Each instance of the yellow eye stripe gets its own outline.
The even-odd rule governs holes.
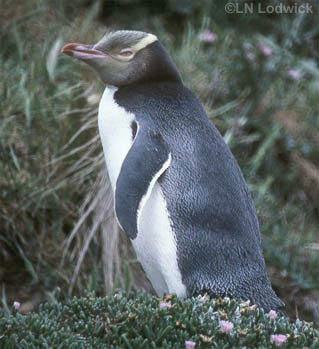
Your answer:
[[[131,47],[131,49],[135,52],[137,52],[144,48],[150,44],[158,40],[156,36],[152,34],[149,34],[142,39],[136,44]]]

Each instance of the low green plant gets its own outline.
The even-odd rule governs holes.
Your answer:
[[[167,295],[161,299],[142,292],[134,293],[128,293],[124,292],[98,299],[92,292],[81,298],[75,297],[64,304],[60,303],[50,304],[46,303],[40,305],[39,312],[22,315],[17,312],[11,315],[0,314],[0,346],[5,349],[38,347],[45,348],[178,348],[258,348],[272,348],[279,346],[286,348],[319,348],[319,332],[313,328],[312,324],[297,320],[293,323],[287,318],[272,311],[268,314],[245,301],[240,303],[226,298],[213,299],[207,296],[203,296],[187,299],[180,299],[175,296]]]
[[[21,303],[32,300],[36,305],[41,299],[64,298],[72,294],[81,295],[85,288],[94,289],[99,295],[119,289],[151,289],[132,252],[126,235],[119,232],[113,213],[112,196],[105,170],[96,119],[98,101],[103,88],[89,68],[59,55],[61,45],[68,42],[94,43],[109,29],[139,29],[155,33],[165,45],[181,72],[184,81],[197,95],[239,162],[254,197],[259,218],[266,261],[275,290],[286,303],[289,315],[294,316],[299,313],[300,317],[319,321],[318,272],[319,118],[317,48],[318,32],[315,15],[266,16],[255,13],[250,16],[226,15],[222,1],[205,1],[205,6],[191,1],[165,1],[147,2],[140,0],[116,1],[4,0],[1,4],[1,51],[0,62],[2,77],[0,84],[1,107],[0,138],[0,273],[3,306],[17,298]],[[208,41],[202,40],[201,35],[206,30],[211,33]],[[53,291],[58,284],[62,291],[58,297]]]

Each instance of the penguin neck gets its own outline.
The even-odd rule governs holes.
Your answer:
[[[150,56],[146,59],[148,62],[148,72],[141,78],[139,82],[160,82],[167,81],[171,82],[182,83],[182,79],[180,74],[175,64],[170,57],[164,46],[158,40],[149,46],[147,54]]]

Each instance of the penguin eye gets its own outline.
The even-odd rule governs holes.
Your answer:
[[[130,59],[134,56],[134,52],[130,48],[126,48],[121,50],[118,56],[120,57],[118,58],[126,59]]]

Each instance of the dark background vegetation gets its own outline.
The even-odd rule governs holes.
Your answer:
[[[151,289],[123,232],[119,232],[113,214],[111,193],[105,171],[96,120],[97,106],[103,87],[89,68],[60,54],[60,48],[67,42],[95,43],[108,30],[133,29],[154,32],[166,46],[181,71],[184,81],[202,101],[209,116],[223,135],[243,170],[255,202],[260,222],[264,252],[269,275],[276,293],[285,301],[287,314],[293,318],[298,317],[319,323],[319,68],[319,8],[315,1],[311,2],[313,14],[226,14],[224,1],[160,0],[151,1],[135,0],[102,1],[86,0],[0,0],[1,73],[0,88],[1,102],[0,135],[0,279],[2,305],[9,312],[14,300],[22,302],[20,312],[28,312],[45,300],[67,299],[71,294],[82,295],[85,289],[95,290],[100,295],[119,289]],[[207,29],[217,35],[213,42],[202,42],[198,36]],[[288,5],[296,2],[282,1]],[[236,1],[241,7],[244,1]]]

